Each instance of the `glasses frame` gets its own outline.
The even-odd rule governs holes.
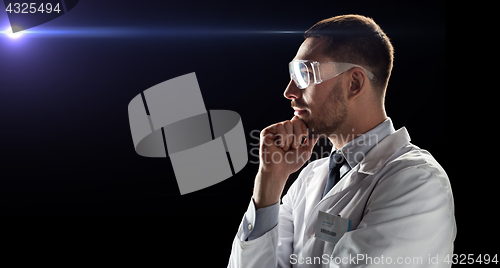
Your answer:
[[[367,76],[373,83],[377,80],[374,74],[369,71],[364,67],[356,64],[351,63],[337,62],[320,62],[308,60],[295,60],[289,63],[289,71],[291,80],[293,80],[299,89],[304,89],[311,85],[311,79],[309,75],[307,77],[307,81],[303,80],[308,84],[303,87],[297,79],[294,79],[295,75],[294,68],[294,64],[299,63],[303,63],[306,68],[308,73],[312,72],[314,80],[314,84],[319,84],[323,82],[331,79],[351,69],[356,67],[360,68],[365,72]]]

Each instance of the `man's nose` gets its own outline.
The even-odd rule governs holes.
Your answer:
[[[284,92],[284,97],[290,100],[297,99],[299,99],[301,96],[302,92],[303,91],[298,88],[293,80],[290,80],[290,81],[285,91]]]

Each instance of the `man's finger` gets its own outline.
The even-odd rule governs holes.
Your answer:
[[[277,135],[276,145],[284,149],[284,148],[286,145],[286,140],[287,134],[283,124],[280,123],[276,125],[276,133],[277,131],[276,137]]]
[[[309,132],[307,124],[301,119],[297,116],[295,115],[292,119],[291,121],[300,125],[301,131],[303,135],[299,137],[299,145],[302,145],[303,137],[305,136],[307,137]]]
[[[294,120],[293,123],[293,132],[294,136],[293,145],[292,147],[295,149],[299,148],[302,142],[302,137],[304,137],[305,133],[303,133],[303,131],[302,124],[300,124],[299,120]]]
[[[292,145],[294,137],[293,136],[293,124],[291,121],[287,120],[282,123],[286,131],[285,143],[285,147],[283,149],[287,152]]]

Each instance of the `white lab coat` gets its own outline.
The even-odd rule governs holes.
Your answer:
[[[388,136],[373,147],[363,160],[345,175],[322,200],[321,196],[325,186],[329,163],[328,158],[323,158],[312,162],[302,170],[299,176],[282,199],[280,208],[278,225],[257,239],[249,241],[241,241],[240,237],[243,231],[241,223],[232,245],[232,249],[228,267],[234,268],[245,267],[267,268],[282,267],[385,267],[390,260],[390,267],[451,267],[444,261],[447,256],[451,261],[456,230],[452,190],[446,173],[429,152],[425,151],[410,143],[410,137],[404,127]],[[323,241],[314,237],[319,210],[352,220],[351,231],[346,233],[336,244]],[[252,202],[247,213],[255,213]]]

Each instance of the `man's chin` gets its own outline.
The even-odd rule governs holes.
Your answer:
[[[309,131],[308,136],[308,138],[312,139],[315,138],[328,138],[329,136],[328,134],[320,133],[316,133]]]
[[[326,131],[323,129],[315,127],[315,124],[312,122],[311,121],[308,125],[307,122],[304,120],[303,120],[306,124],[308,127],[308,137],[311,138],[328,138],[330,134]]]
[[[304,119],[303,121],[305,122],[308,129],[308,137],[311,138],[312,138],[324,135],[320,132],[318,132],[318,129],[314,127],[314,124],[308,124]]]
[[[328,134],[325,134],[324,131],[322,131],[316,127],[315,126],[316,124],[306,117],[299,116],[299,119],[305,123],[308,129],[308,136],[309,138],[322,137],[328,137]]]

